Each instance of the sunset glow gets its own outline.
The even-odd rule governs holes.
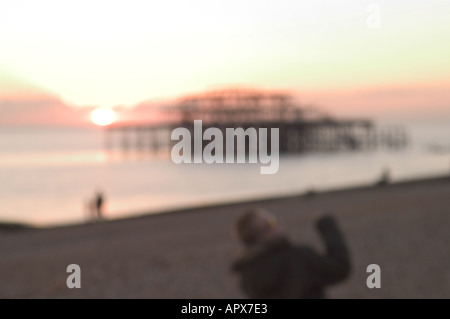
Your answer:
[[[90,118],[93,123],[100,126],[106,126],[111,124],[116,121],[117,117],[117,113],[113,110],[108,108],[97,108],[92,111],[90,115]]]

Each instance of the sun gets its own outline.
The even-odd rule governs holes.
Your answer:
[[[104,126],[109,125],[116,121],[117,117],[117,113],[112,109],[108,108],[95,108],[90,114],[90,118],[93,123],[100,126]]]

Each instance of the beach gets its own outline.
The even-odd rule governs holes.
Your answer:
[[[350,279],[328,290],[328,298],[450,298],[450,254],[448,246],[450,242],[450,177],[439,177],[389,185],[382,187],[370,186],[262,200],[196,208],[97,223],[38,229],[0,229],[0,298],[245,298],[239,287],[238,279],[230,270],[230,265],[242,248],[233,236],[232,225],[237,216],[246,208],[257,206],[266,208],[274,212],[287,232],[295,242],[311,245],[323,251],[322,242],[315,229],[314,221],[326,212],[335,215],[344,233],[351,252],[353,269]],[[367,268],[371,263],[381,266],[381,289],[370,289],[366,286]],[[71,264],[78,264],[81,268],[81,289],[68,289],[66,267]]]

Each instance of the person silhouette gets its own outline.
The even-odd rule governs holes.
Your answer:
[[[232,263],[232,271],[239,275],[241,288],[248,297],[254,299],[321,299],[326,297],[325,290],[327,286],[341,282],[349,276],[351,269],[349,253],[341,233],[334,218],[330,216],[321,217],[316,223],[317,228],[323,239],[326,247],[326,252],[323,256],[308,246],[294,245],[278,224],[275,218],[269,211],[258,208],[246,212],[239,217],[235,225],[236,235],[245,246],[244,253]]]
[[[104,196],[102,192],[100,191],[99,190],[96,194],[94,202],[95,204],[95,209],[97,220],[101,221],[102,219],[103,221],[103,212],[104,200]]]
[[[383,170],[381,175],[379,179],[376,183],[376,186],[380,187],[388,185],[391,181],[391,173],[389,167],[385,167]]]

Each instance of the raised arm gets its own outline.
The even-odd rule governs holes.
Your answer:
[[[316,226],[324,242],[326,249],[325,255],[320,256],[314,263],[314,267],[324,284],[332,284],[343,280],[350,274],[351,268],[350,256],[343,236],[339,228],[335,219],[328,215],[318,219]]]

